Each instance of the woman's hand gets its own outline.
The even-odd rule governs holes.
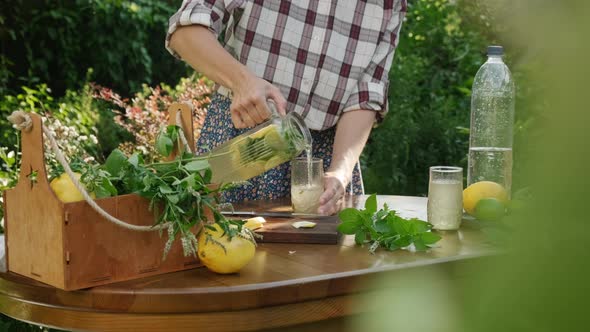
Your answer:
[[[324,215],[332,215],[336,213],[341,210],[342,199],[345,193],[345,188],[348,182],[346,177],[342,173],[338,172],[326,172],[324,176],[324,193],[320,197],[320,206],[317,213]]]
[[[232,91],[233,95],[232,102],[230,109],[232,121],[235,127],[239,129],[252,127],[263,122],[269,118],[271,113],[266,100],[272,100],[276,105],[277,110],[280,115],[286,115],[286,110],[287,102],[278,88],[266,81],[257,77],[252,74],[247,74],[245,79],[237,80],[233,85]]]
[[[285,115],[287,103],[279,89],[268,82],[255,76],[249,69],[234,58],[220,45],[216,37],[207,27],[200,25],[192,25],[178,28],[172,35],[170,41],[170,47],[195,69],[219,84],[231,90],[233,94],[232,104],[230,110],[233,122],[236,128],[243,128],[252,127],[269,118],[270,111],[267,105],[267,99],[273,100],[276,105],[279,114]]]
[[[330,165],[330,169],[326,174],[324,180],[324,192],[320,198],[320,206],[318,210],[320,214],[330,215],[338,212],[342,206],[339,202],[344,195],[346,187],[351,179],[354,168],[364,147],[371,130],[375,117],[375,111],[357,110],[344,113],[339,120],[334,140],[332,160]]]

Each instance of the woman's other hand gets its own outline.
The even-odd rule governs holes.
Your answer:
[[[318,209],[318,213],[324,215],[332,215],[340,211],[343,200],[341,199],[344,197],[346,184],[349,183],[343,175],[336,172],[326,172],[324,176],[324,191],[320,198],[320,206]]]
[[[367,110],[358,110],[354,111],[345,112],[340,118],[338,122],[334,142],[332,159],[329,170],[326,173],[324,180],[324,192],[320,198],[320,206],[318,210],[320,214],[330,215],[338,212],[342,206],[338,203],[344,195],[346,186],[351,180],[352,173],[367,140],[374,122],[376,112]]]

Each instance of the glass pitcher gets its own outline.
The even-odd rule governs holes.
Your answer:
[[[304,151],[311,149],[312,140],[310,132],[301,116],[294,112],[289,113],[284,117],[280,117],[273,102],[269,101],[268,105],[272,112],[271,118],[267,121],[217,147],[210,152],[209,161],[212,172],[212,183],[224,183],[246,181],[296,157]]]

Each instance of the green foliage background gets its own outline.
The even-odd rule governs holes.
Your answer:
[[[88,68],[94,68],[95,75],[92,79],[127,96],[140,89],[143,83],[153,85],[163,82],[175,84],[179,77],[187,74],[187,66],[171,57],[163,47],[169,16],[177,10],[181,2],[172,0],[136,0],[132,1],[112,0],[15,0],[0,2],[0,94],[19,91],[21,85],[32,86],[39,83],[46,83],[56,94],[61,95],[67,89],[81,88]]]
[[[400,42],[390,74],[389,106],[391,111],[381,126],[374,131],[364,155],[365,172],[364,177],[368,192],[407,194],[425,194],[427,190],[428,167],[436,165],[452,165],[465,166],[468,147],[468,131],[460,128],[469,128],[470,96],[471,83],[477,69],[485,60],[483,52],[486,42],[477,31],[467,29],[461,19],[459,9],[447,1],[415,1],[409,8],[406,21],[400,37]]]
[[[588,44],[584,42],[590,29],[590,2],[583,0],[546,1],[530,0],[513,1],[496,0],[496,4],[503,12],[502,28],[510,35],[507,42],[531,53],[513,57],[513,68],[523,68],[519,86],[517,148],[519,182],[531,184],[534,194],[529,206],[508,221],[513,230],[503,254],[481,263],[471,270],[466,268],[429,274],[415,273],[405,277],[389,276],[383,282],[389,289],[358,304],[362,308],[372,304],[377,312],[358,319],[356,330],[437,331],[449,332],[462,331],[516,331],[520,332],[587,331],[590,322],[585,304],[590,292],[587,236],[588,214],[587,206],[589,182],[587,144],[590,140],[587,88],[590,82],[590,68],[587,64]],[[461,281],[452,286],[447,280],[451,279]]]
[[[514,161],[514,189],[523,188],[519,159],[528,153],[528,148],[522,144],[524,134],[532,135],[534,121],[541,113],[541,102],[525,103],[524,99],[539,93],[539,86],[529,84],[531,60],[520,48],[512,47],[504,30],[494,27],[503,25],[493,19],[497,15],[496,8],[488,2],[436,0],[416,0],[410,2],[406,21],[403,26],[400,41],[390,73],[389,106],[391,111],[384,121],[372,134],[362,159],[366,191],[384,194],[427,195],[428,172],[429,166],[442,165],[463,166],[466,174],[470,118],[471,86],[476,72],[486,60],[485,52],[487,45],[496,44],[504,45],[508,54],[505,60],[513,73],[517,87]]]

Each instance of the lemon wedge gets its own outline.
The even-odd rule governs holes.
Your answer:
[[[247,219],[245,224],[243,226],[248,228],[251,230],[255,230],[261,228],[266,221],[263,217],[252,217],[254,218]]]
[[[313,228],[317,225],[316,224],[315,222],[307,221],[299,221],[292,223],[292,226],[297,229],[302,228]]]

